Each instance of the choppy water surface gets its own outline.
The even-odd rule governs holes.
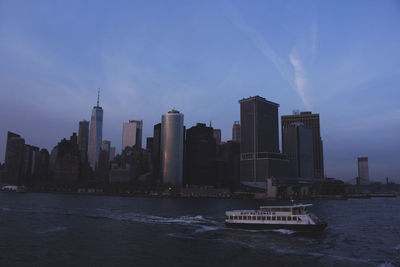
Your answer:
[[[29,266],[80,265],[103,266],[111,265],[124,266],[248,266],[252,265],[311,266],[400,266],[400,198],[380,199],[359,199],[343,201],[314,201],[312,211],[328,223],[328,227],[321,235],[306,235],[287,230],[257,231],[229,229],[224,226],[224,210],[237,209],[257,209],[260,205],[283,204],[250,200],[180,199],[125,198],[121,197],[61,195],[28,193],[24,194],[0,192],[0,266],[24,265]]]

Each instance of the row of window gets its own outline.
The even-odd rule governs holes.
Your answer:
[[[274,220],[281,221],[300,221],[302,220],[298,217],[286,216],[229,216],[229,219],[232,220],[264,220],[271,221],[269,220],[276,221]]]

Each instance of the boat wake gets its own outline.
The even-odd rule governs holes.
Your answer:
[[[96,218],[107,218],[122,221],[137,222],[141,223],[160,224],[176,225],[195,226],[204,226],[198,230],[201,231],[205,231],[216,230],[219,222],[209,219],[205,218],[201,215],[193,216],[166,217],[145,214],[139,213],[132,213],[119,214],[108,215],[102,216],[98,216],[88,215],[89,217]]]

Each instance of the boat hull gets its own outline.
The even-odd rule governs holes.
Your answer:
[[[298,224],[266,224],[244,223],[235,223],[225,222],[225,225],[230,228],[238,228],[254,230],[258,230],[279,229],[285,229],[297,231],[321,231],[325,229],[327,225],[326,223],[318,224],[302,224],[304,225]]]

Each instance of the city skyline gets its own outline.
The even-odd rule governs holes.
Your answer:
[[[370,180],[383,180],[386,176],[399,182],[400,122],[400,111],[398,104],[400,77],[398,47],[400,43],[398,24],[400,8],[397,2],[391,1],[381,3],[363,2],[346,3],[346,9],[332,3],[257,3],[247,6],[237,2],[191,3],[171,2],[176,19],[167,16],[165,3],[154,4],[120,3],[109,8],[102,2],[96,4],[94,15],[85,13],[91,6],[81,3],[62,4],[58,6],[49,2],[41,9],[35,3],[10,2],[0,3],[0,54],[4,59],[0,64],[0,112],[3,116],[0,128],[0,162],[4,163],[7,130],[21,134],[27,143],[50,150],[63,138],[78,130],[78,121],[90,119],[90,108],[94,104],[97,87],[102,88],[104,115],[103,138],[111,141],[120,152],[122,122],[130,118],[143,119],[143,139],[152,135],[153,126],[161,121],[161,114],[175,107],[185,115],[186,128],[212,120],[214,127],[222,130],[222,141],[230,140],[232,124],[239,119],[239,106],[236,101],[254,94],[280,104],[279,116],[291,114],[294,109],[321,114],[321,134],[324,144],[325,175],[346,180],[357,177],[357,157],[369,157]],[[342,15],[340,21],[332,19],[338,14]],[[72,18],[77,19],[77,24],[70,23]],[[65,15],[58,16],[61,7]]]

